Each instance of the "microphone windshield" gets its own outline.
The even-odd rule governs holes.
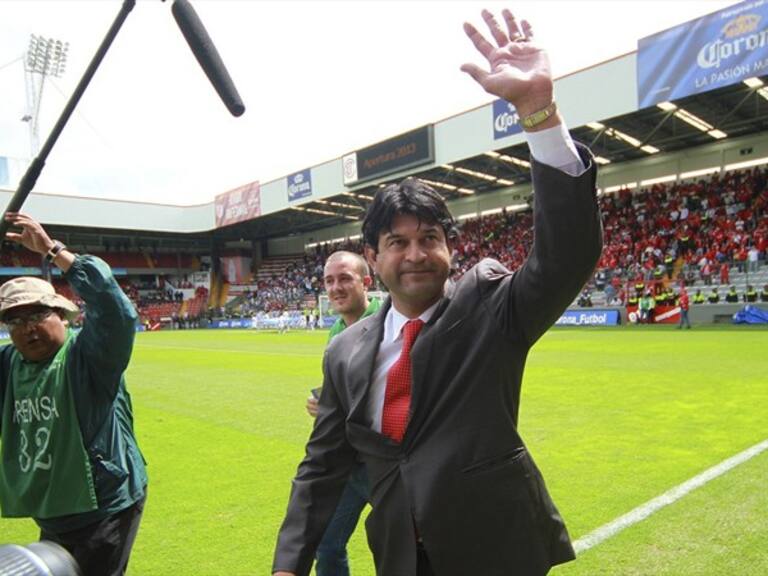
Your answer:
[[[213,43],[198,16],[188,0],[175,0],[172,6],[172,13],[182,33],[195,56],[221,99],[232,115],[237,117],[243,114],[245,107]]]

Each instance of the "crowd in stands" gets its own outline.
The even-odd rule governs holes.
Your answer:
[[[768,301],[768,285],[760,291],[749,285],[742,290],[717,288],[730,285],[732,271],[754,274],[765,261],[768,248],[768,167],[757,167],[686,181],[654,185],[635,192],[625,189],[598,197],[604,225],[604,250],[594,276],[576,302],[579,306],[591,307],[595,293],[602,293],[600,300],[609,305],[636,305],[647,293],[659,304],[676,302],[677,294],[674,287],[683,282],[691,288],[691,303],[745,301]],[[323,268],[328,255],[340,249],[363,253],[360,241],[320,244],[279,271],[258,279],[239,301],[238,314],[242,316],[304,310],[323,290]],[[454,274],[457,279],[484,257],[493,257],[513,271],[523,263],[533,243],[532,211],[502,211],[498,213],[460,221],[460,238],[454,246]],[[190,281],[178,278],[174,289],[162,285],[122,281],[121,285],[140,310],[153,309],[178,315],[184,295],[180,290],[193,287]],[[25,252],[14,248],[2,253],[2,264],[12,266],[26,264]],[[201,313],[207,299],[207,293],[195,293],[196,313]]]
[[[602,196],[600,203],[603,215],[605,247],[598,269],[610,278],[615,277],[637,284],[658,284],[665,280],[684,281],[689,286],[697,285],[728,284],[732,267],[741,272],[756,272],[760,263],[765,260],[768,246],[768,168],[756,168],[746,171],[716,174],[706,179],[677,183],[673,185],[658,184],[634,194],[624,189],[615,194]]]
[[[240,309],[241,315],[245,316],[254,314],[258,312],[269,312],[287,310],[302,310],[305,306],[305,302],[309,299],[316,301],[317,297],[323,290],[323,272],[324,264],[327,253],[321,251],[313,254],[305,254],[301,260],[291,263],[280,273],[272,274],[268,279],[259,279],[254,290],[245,291]]]
[[[591,306],[590,291],[604,292],[606,304],[624,305],[648,291],[660,302],[671,301],[669,285],[684,281],[687,286],[729,284],[731,271],[754,273],[765,260],[768,247],[768,168],[758,167],[672,184],[657,184],[634,193],[628,189],[601,195],[599,201],[604,223],[604,250],[594,276],[577,303]],[[504,210],[500,213],[462,221],[459,241],[455,247],[454,264],[455,276],[459,277],[484,257],[493,257],[510,269],[515,269],[523,263],[533,242],[532,211],[511,212]],[[312,256],[319,259],[339,248],[362,252],[360,243],[348,242],[343,245],[319,245]]]

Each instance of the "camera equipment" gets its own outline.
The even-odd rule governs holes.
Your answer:
[[[76,562],[64,548],[52,542],[42,541],[23,546],[15,545],[0,545],[0,576],[83,576]]]

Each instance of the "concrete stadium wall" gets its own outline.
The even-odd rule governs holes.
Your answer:
[[[738,304],[705,304],[691,305],[689,312],[689,318],[692,323],[732,323],[731,319],[734,314],[744,308],[745,304],[740,303]],[[751,305],[763,310],[768,311],[768,304],[757,303]]]

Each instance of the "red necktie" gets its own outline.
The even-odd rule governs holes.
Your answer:
[[[400,357],[391,367],[387,374],[385,396],[382,417],[382,434],[389,437],[397,442],[401,442],[408,422],[411,394],[412,377],[410,351],[416,338],[425,323],[421,319],[407,321],[402,329],[403,337],[403,345]]]

